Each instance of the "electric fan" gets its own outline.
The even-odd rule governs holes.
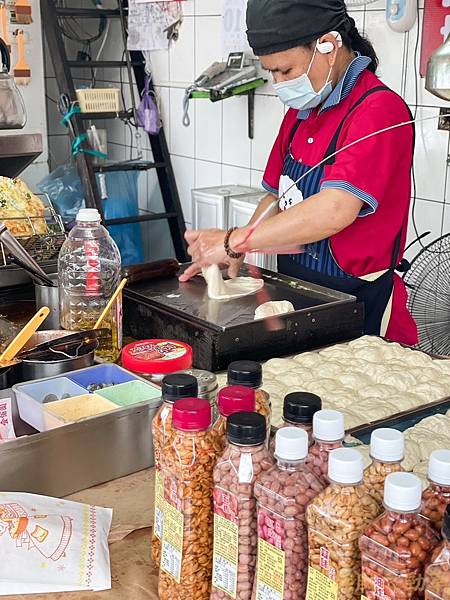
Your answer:
[[[428,245],[415,257],[411,264],[411,268],[404,278],[409,294],[409,307],[418,327],[419,333],[419,349],[437,355],[450,356],[450,234],[446,234]]]

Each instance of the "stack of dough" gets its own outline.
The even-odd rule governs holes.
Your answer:
[[[385,342],[381,338],[366,336],[348,343],[336,345],[317,352],[306,352],[290,358],[268,360],[263,366],[264,388],[271,396],[273,415],[272,424],[277,427],[282,421],[282,411],[284,396],[293,391],[310,391],[322,397],[324,407],[338,410],[344,413],[347,429],[369,422],[373,422],[450,396],[450,360],[435,360],[423,353],[403,347],[398,344]]]

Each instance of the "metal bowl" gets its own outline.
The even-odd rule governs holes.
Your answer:
[[[19,376],[21,381],[25,381],[58,376],[64,373],[94,365],[94,354],[99,342],[95,342],[83,348],[79,357],[58,359],[49,361],[27,360],[23,360],[18,366]],[[62,330],[49,330],[35,333],[26,345],[24,349],[30,349],[38,344],[69,335],[74,332]]]

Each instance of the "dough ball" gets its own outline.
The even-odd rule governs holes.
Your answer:
[[[388,398],[388,402],[396,408],[394,414],[410,410],[421,404],[421,398],[412,394],[404,393],[397,393]]]
[[[370,363],[379,364],[383,362],[384,356],[382,347],[359,347],[355,348],[353,352],[355,357],[362,359]]]
[[[379,398],[373,397],[359,401],[350,408],[368,422],[374,422],[384,418],[390,417],[390,416],[395,414],[398,410],[395,405]]]
[[[266,362],[263,366],[263,372],[269,372],[279,374],[289,371],[291,363],[291,359],[278,358],[274,358]]]
[[[360,396],[363,398],[377,397],[378,398],[384,398],[388,399],[395,394],[395,390],[390,386],[382,384],[375,384],[377,385],[372,385],[364,388],[359,391]]]
[[[383,383],[386,385],[389,385],[399,391],[408,391],[414,389],[417,383],[416,379],[412,374],[407,371],[402,371],[395,372],[390,369],[386,372]]]
[[[421,453],[420,448],[418,443],[408,438],[405,432],[405,457],[402,466],[404,470],[409,472],[413,470],[416,465],[421,462]]]
[[[426,383],[417,384],[414,389],[414,393],[418,395],[427,403],[437,401],[445,398],[447,393],[445,387],[436,382],[430,382]]]
[[[352,410],[354,406],[357,406],[358,401],[358,397],[351,393],[351,390],[346,391],[344,390],[338,392],[333,395],[332,400],[334,404],[338,407],[337,410],[346,409],[348,408]]]
[[[255,311],[255,320],[262,319],[272,316],[284,314],[296,311],[292,303],[288,301],[269,301],[257,307]]]
[[[432,365],[432,359],[427,355],[421,352],[408,349],[405,349],[406,354],[405,358],[405,362],[408,366],[429,367]]]
[[[363,336],[349,342],[348,346],[352,348],[366,348],[370,346],[376,346],[385,344],[384,340],[376,336]]]
[[[366,376],[361,374],[355,373],[345,373],[338,377],[339,382],[343,384],[344,386],[349,387],[356,390],[362,389],[371,384],[370,379]]]
[[[294,360],[302,366],[309,368],[315,368],[320,366],[324,363],[318,353],[307,352],[294,357]]]
[[[343,363],[333,359],[334,360],[324,361],[321,366],[320,371],[326,377],[332,377],[337,376],[344,372],[346,367],[345,363]]]
[[[333,360],[347,361],[352,354],[351,350],[345,345],[337,345],[325,349],[320,351],[319,354],[322,358]]]
[[[443,436],[448,438],[450,447],[450,418],[444,415],[435,415],[426,418],[419,422],[413,429],[413,431],[418,433],[422,431],[428,432],[431,434],[435,433]]]

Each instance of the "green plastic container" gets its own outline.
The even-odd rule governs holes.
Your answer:
[[[143,402],[156,399],[161,397],[161,389],[145,382],[136,380],[120,384],[97,391],[96,393],[106,399],[118,406],[124,407],[129,406]]]

